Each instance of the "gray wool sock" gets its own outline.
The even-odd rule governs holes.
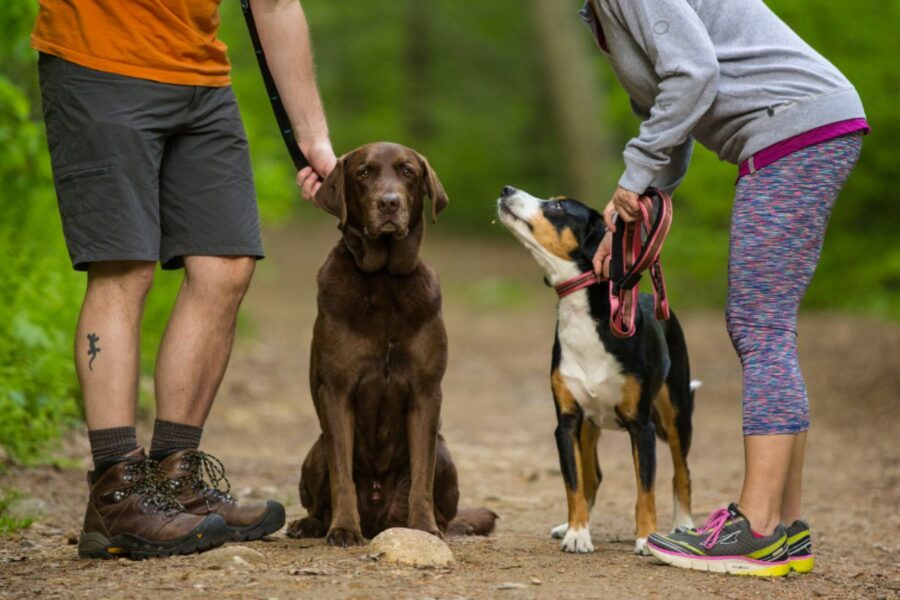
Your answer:
[[[126,454],[138,448],[136,440],[136,432],[135,427],[117,427],[88,431],[95,472],[99,474],[109,466],[117,462]]]
[[[201,440],[203,428],[156,419],[151,443],[150,458],[159,461],[178,451],[198,448]]]

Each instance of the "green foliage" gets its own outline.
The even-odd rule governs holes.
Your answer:
[[[553,165],[564,152],[548,118],[551,108],[541,78],[539,55],[528,11],[511,2],[461,2],[454,0],[379,2],[351,0],[339,2],[303,2],[313,35],[319,83],[328,115],[333,144],[339,154],[370,141],[389,140],[412,146],[427,156],[437,171],[451,198],[451,208],[442,217],[441,227],[487,232],[494,215],[496,198],[502,185],[510,183],[525,189],[560,191],[566,188],[565,174]],[[250,139],[258,185],[270,182],[270,176],[280,184],[262,188],[260,195],[281,208],[296,197],[294,190],[282,184],[290,178],[289,161],[277,134],[237,2],[222,2],[222,37],[229,46],[234,70],[232,78]],[[300,211],[300,218],[317,218],[312,209]]]
[[[34,14],[31,2],[21,1],[5,7],[0,24],[8,34],[3,36],[0,48],[5,68],[0,78],[0,189],[3,195],[3,220],[0,226],[0,253],[4,258],[4,267],[0,271],[0,321],[4,326],[0,340],[0,442],[15,459],[26,461],[38,457],[48,441],[57,438],[61,428],[74,422],[78,416],[77,406],[73,400],[76,388],[71,365],[71,333],[83,286],[81,279],[72,277],[65,269],[65,251],[55,219],[56,207],[41,125],[32,112],[34,76],[26,72],[34,70],[26,35]]]
[[[6,513],[10,506],[15,502],[21,498],[21,494],[17,492],[0,492],[0,537],[8,536],[16,531],[30,527],[34,520],[32,517],[25,517],[11,516]]]

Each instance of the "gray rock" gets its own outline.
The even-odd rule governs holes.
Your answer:
[[[403,528],[393,528],[384,531],[375,537],[370,543],[370,553],[382,561],[420,568],[449,568],[455,566],[455,560],[452,552],[444,541],[432,535],[422,531]]]

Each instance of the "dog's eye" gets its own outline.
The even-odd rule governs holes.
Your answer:
[[[371,174],[371,169],[367,167],[358,172],[358,176],[360,179],[364,179],[368,178]]]
[[[553,212],[562,212],[563,210],[563,206],[561,202],[559,201],[551,201],[549,204],[549,209]]]
[[[414,178],[416,174],[415,173],[411,168],[407,167],[403,167],[401,170],[401,174],[405,177],[410,178]]]

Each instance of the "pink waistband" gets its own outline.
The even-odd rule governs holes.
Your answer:
[[[842,136],[858,132],[869,133],[871,129],[867,122],[864,118],[857,118],[828,124],[797,135],[772,145],[757,152],[749,159],[740,164],[738,178],[751,174],[801,149]]]

